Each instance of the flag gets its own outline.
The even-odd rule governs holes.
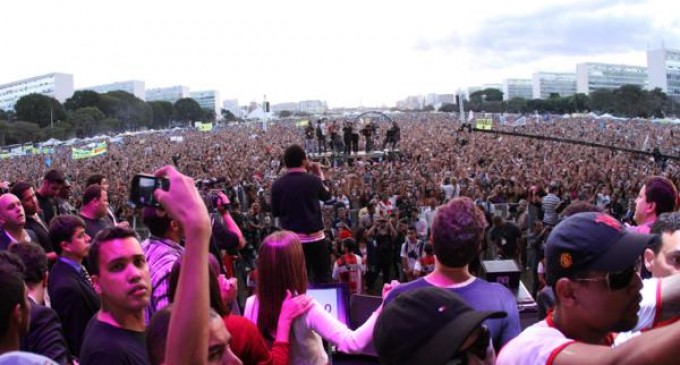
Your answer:
[[[642,149],[644,151],[648,150],[647,149],[647,147],[649,139],[649,135],[648,133],[644,141]]]
[[[500,124],[502,125],[506,125],[507,123],[506,119],[503,114],[500,114],[499,118],[500,120]]]
[[[472,110],[469,111],[469,112],[467,121],[470,122],[474,119],[474,114]]]

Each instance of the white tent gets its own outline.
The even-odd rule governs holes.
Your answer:
[[[54,138],[50,138],[50,139],[40,144],[42,146],[52,146],[62,144],[63,142],[59,140]]]

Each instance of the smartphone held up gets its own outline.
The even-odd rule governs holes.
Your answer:
[[[156,207],[159,208],[161,207],[160,203],[154,198],[154,191],[159,188],[160,188],[166,191],[169,189],[169,180],[165,178],[158,178],[150,175],[138,174],[133,177],[130,190],[130,201],[136,205]]]

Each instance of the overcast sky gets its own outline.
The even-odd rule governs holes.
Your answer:
[[[149,1],[20,0],[3,2],[2,8],[2,41],[0,51],[0,84],[52,72],[73,73],[76,88],[132,79],[145,81],[146,88],[185,85],[193,90],[218,89],[222,99],[238,98],[241,104],[262,100],[264,94],[273,103],[314,99],[326,100],[330,106],[390,106],[409,95],[452,92],[461,87],[501,82],[505,78],[530,78],[535,71],[575,71],[575,63],[590,61],[611,62],[646,66],[646,48],[659,48],[664,41],[667,48],[680,48],[680,2],[665,0],[561,0],[557,1],[501,0],[382,1],[366,0],[321,1],[285,0],[274,1],[238,0]]]

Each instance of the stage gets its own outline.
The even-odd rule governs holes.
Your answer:
[[[347,155],[343,153],[335,153],[331,152],[319,153],[308,153],[307,155],[308,159],[315,161],[326,160],[365,160],[369,159],[375,161],[402,156],[399,149],[388,149],[386,150],[378,150],[367,153],[364,151],[360,151],[356,154],[354,153]]]

